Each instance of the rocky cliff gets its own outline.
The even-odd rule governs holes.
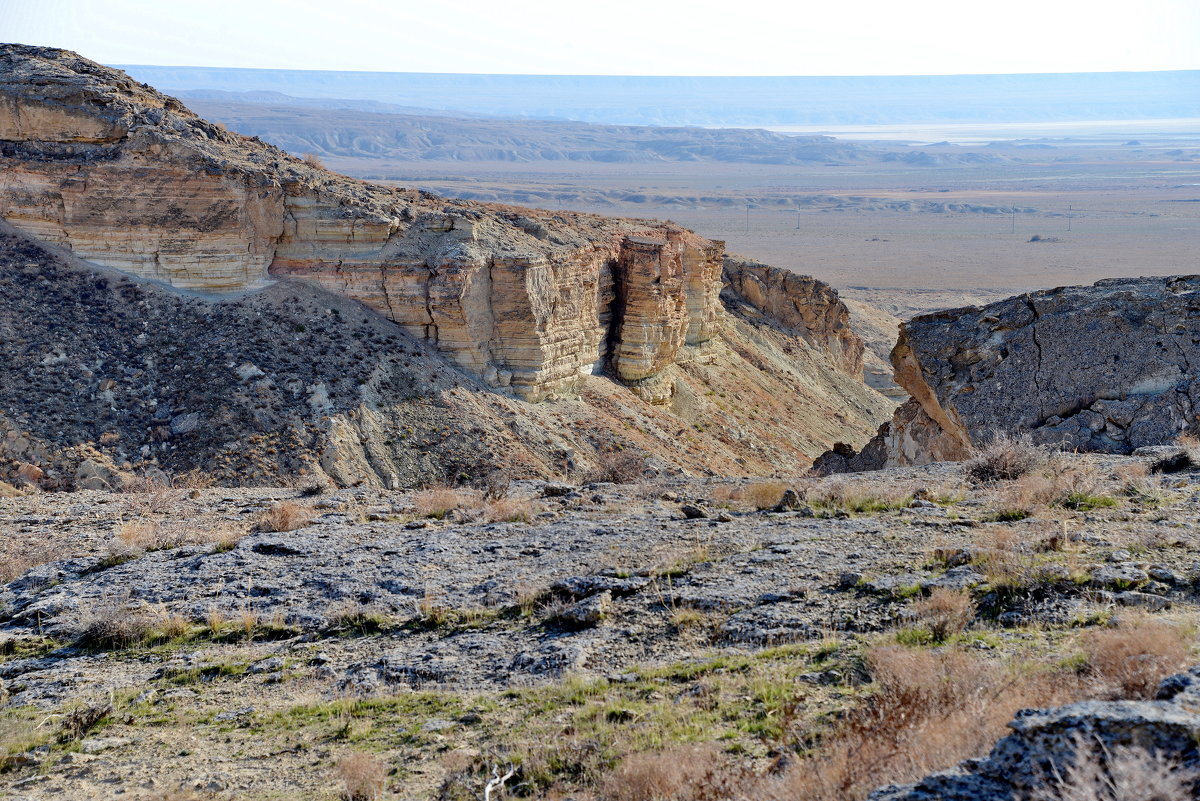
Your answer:
[[[374,186],[331,173],[197,118],[173,99],[66,51],[6,44],[0,48],[0,213],[6,222],[0,249],[4,379],[0,389],[0,479],[49,487],[109,485],[132,472],[201,470],[227,482],[268,482],[303,471],[321,471],[342,483],[411,484],[506,466],[525,474],[551,476],[583,471],[612,452],[635,447],[661,469],[746,474],[804,469],[832,440],[864,440],[890,408],[887,401],[861,384],[861,342],[844,327],[845,308],[827,287],[808,278],[790,282],[772,272],[748,303],[721,300],[723,245],[669,223],[487,205]]]
[[[1069,287],[1030,293],[980,307],[964,307],[920,316],[902,325],[892,357],[896,380],[911,396],[863,453],[855,456],[845,449],[823,458],[818,466],[827,470],[862,469],[960,459],[995,432],[1028,432],[1035,442],[1073,450],[1129,454],[1138,447],[1172,442],[1181,432],[1196,432],[1200,419],[1196,412],[1200,391],[1194,366],[1200,362],[1200,275],[1103,280],[1090,287]]]
[[[612,368],[618,377],[638,382],[657,375],[685,345],[698,345],[714,337],[723,246],[667,223],[489,206],[379,187],[344,178],[196,117],[174,99],[67,51],[7,44],[0,52],[0,215],[18,227],[87,260],[187,290],[226,294],[259,289],[277,276],[308,280],[363,302],[437,348],[492,386],[509,387],[519,396],[533,400],[559,391],[577,376]]]
[[[727,301],[749,308],[755,314],[775,321],[781,326],[802,336],[816,347],[828,351],[840,370],[850,375],[863,378],[865,345],[861,337],[851,329],[849,310],[830,286],[809,276],[801,275],[750,260],[726,257],[724,261],[723,276]]]

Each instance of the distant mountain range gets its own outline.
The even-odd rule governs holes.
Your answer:
[[[355,101],[318,101],[274,95],[261,102],[238,102],[210,98],[214,93],[182,92],[183,99],[192,110],[245,135],[257,136],[292,153],[371,159],[504,162],[573,161],[636,163],[667,161],[713,161],[769,164],[844,163],[895,155],[825,136],[791,136],[758,129],[604,125],[556,120],[438,116],[438,112],[388,113],[355,110]],[[981,158],[976,155],[954,155],[950,158]]]
[[[122,65],[131,76],[176,94],[203,89],[230,92],[275,92],[299,98],[352,98],[444,113],[549,118],[611,124],[753,127],[757,126],[877,124],[920,122],[999,122],[1149,119],[1200,117],[1200,71],[933,76],[834,77],[657,77],[501,75],[353,72]]]

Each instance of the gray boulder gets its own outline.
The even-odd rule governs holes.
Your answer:
[[[815,462],[822,472],[869,469],[961,459],[995,432],[1027,432],[1034,442],[1072,450],[1125,454],[1171,442],[1192,424],[1200,390],[1192,364],[1200,364],[1200,275],[1103,280],[1090,287],[1065,287],[1022,295],[981,307],[967,307],[918,316],[903,325],[891,357],[897,381],[911,396],[862,453],[830,452]]]

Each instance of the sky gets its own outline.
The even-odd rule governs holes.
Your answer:
[[[285,0],[0,0],[0,41],[65,47],[101,63],[411,72],[638,75],[895,75],[1173,70],[1200,69],[1200,0],[918,0],[796,0],[773,2],[758,0],[449,0]]]

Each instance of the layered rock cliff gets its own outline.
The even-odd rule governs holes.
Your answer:
[[[277,276],[309,280],[363,302],[413,334],[430,341],[471,373],[528,399],[539,399],[568,385],[577,376],[611,368],[622,380],[641,381],[657,375],[684,345],[699,345],[715,335],[723,245],[666,223],[488,206],[366,184],[311,166],[261,142],[232,134],[191,114],[178,101],[66,51],[8,45],[0,51],[0,215],[18,227],[90,261],[187,290],[226,294],[259,289]]]
[[[460,478],[503,467],[524,475],[571,476],[628,447],[647,455],[654,469],[750,474],[803,470],[834,439],[865,440],[891,405],[862,384],[854,334],[839,327],[846,311],[834,293],[810,278],[793,283],[770,272],[751,301],[721,299],[723,246],[670,223],[477,204],[353,181],[196,118],[173,99],[67,51],[4,44],[0,49],[0,218],[1,360],[7,371],[0,386],[0,479],[47,488],[108,485],[138,471],[202,471],[224,482],[268,483],[298,472],[322,472],[339,482],[401,485]]]
[[[851,329],[849,310],[830,286],[809,276],[804,276],[754,261],[726,256],[723,270],[726,300],[751,308],[758,314],[773,319],[780,325],[799,334],[817,347],[828,351],[839,369],[850,375],[863,377],[865,345],[861,337]]]
[[[896,380],[911,396],[863,453],[856,456],[843,449],[819,460],[825,470],[866,469],[960,459],[996,432],[1028,433],[1034,442],[1073,450],[1128,453],[1142,446],[1170,443],[1181,433],[1200,429],[1200,392],[1195,365],[1200,364],[1200,275],[1103,280],[1090,287],[1068,287],[1031,293],[984,306],[960,308],[920,316],[902,325],[892,357]]]

